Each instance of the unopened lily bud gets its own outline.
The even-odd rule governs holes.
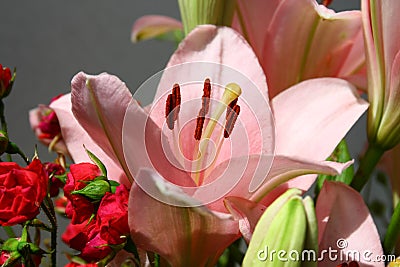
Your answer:
[[[236,4],[236,0],[178,0],[181,16],[184,28],[185,36],[198,25],[204,24],[208,24],[228,26],[231,24]]]
[[[91,182],[86,186],[83,188],[79,190],[72,191],[71,194],[77,194],[82,195],[94,201],[100,201],[105,194],[107,192],[111,192],[110,183],[106,180],[99,179],[95,179],[95,180]]]
[[[243,266],[270,266],[274,267],[281,266],[286,266],[295,267],[306,266],[302,262],[303,251],[307,249],[307,256],[310,257],[307,261],[307,266],[317,266],[317,228],[314,207],[311,198],[302,199],[300,190],[295,189],[290,189],[273,203],[268,208],[261,217],[255,229],[243,262]]]

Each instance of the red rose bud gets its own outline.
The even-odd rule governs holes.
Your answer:
[[[4,98],[5,97],[10,93],[12,86],[13,82],[13,78],[10,69],[6,67],[7,68],[3,68],[3,67],[0,63],[0,98]]]
[[[45,170],[49,177],[50,181],[50,196],[53,197],[57,196],[59,193],[59,189],[64,187],[64,182],[57,177],[58,176],[65,174],[65,170],[60,164],[49,162],[45,163],[44,164]]]
[[[81,223],[91,217],[95,209],[94,205],[91,200],[81,195],[77,194],[72,194],[73,191],[78,191],[86,186],[97,177],[101,175],[101,171],[96,165],[89,163],[70,164],[70,171],[67,175],[67,179],[64,188],[64,193],[69,201],[66,209],[66,213],[67,217],[71,218],[73,224]]]
[[[65,143],[62,138],[61,132],[61,128],[56,114],[53,109],[46,105],[39,105],[38,108],[32,109],[29,113],[29,118],[31,127],[39,141],[48,146],[50,151],[55,151],[62,154],[67,155],[69,154]],[[51,103],[62,96],[61,95],[52,99]]]
[[[7,136],[4,132],[0,130],[0,155],[2,155],[7,149],[9,142],[9,140]]]
[[[48,177],[40,160],[34,159],[30,165],[24,168],[13,162],[0,162],[0,226],[9,226],[24,222],[33,219],[39,212],[39,208],[43,200],[47,193]]]

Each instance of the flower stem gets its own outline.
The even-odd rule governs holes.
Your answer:
[[[361,156],[359,167],[355,175],[351,184],[352,187],[358,191],[361,191],[362,189],[369,179],[372,173],[383,154],[384,154],[385,150],[379,147],[369,144],[369,145],[366,152],[362,158]]]
[[[383,245],[384,251],[386,255],[389,255],[392,251],[395,246],[398,239],[400,235],[400,226],[399,228],[400,220],[400,202],[395,208],[395,209],[390,222],[386,233],[384,238]]]
[[[2,99],[0,99],[0,121],[2,130],[7,138],[8,138],[8,129],[6,119],[4,114],[4,110],[5,108],[4,103]],[[12,161],[11,155],[8,152],[7,155],[7,161]]]
[[[51,237],[51,265],[52,267],[56,267],[57,266],[56,262],[57,256],[57,222],[54,210],[54,207],[51,200],[49,196],[47,196],[44,200],[41,205],[42,208],[49,220],[51,224],[51,231],[50,229]]]

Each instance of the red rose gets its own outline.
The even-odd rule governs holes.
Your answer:
[[[87,241],[88,243],[90,233],[94,229],[95,225],[95,221],[94,220],[90,220],[90,222],[88,218],[88,220],[84,221],[83,222],[78,224],[74,224],[70,223],[67,227],[65,232],[64,232],[62,236],[62,240],[69,246],[74,249],[80,251],[85,248]]]
[[[1,251],[0,256],[0,265],[3,265],[10,257],[10,253],[6,251]],[[34,265],[35,266],[40,266],[41,260],[42,257],[39,255],[30,255],[31,258]],[[25,267],[25,266],[21,261],[21,259],[18,259],[16,263],[14,263],[13,267]]]
[[[79,224],[75,224],[71,223],[62,237],[63,241],[71,247],[81,252],[80,257],[88,262],[93,262],[101,260],[112,252],[112,247],[108,245],[116,245],[123,244],[126,240],[125,238],[121,238],[121,236],[129,236],[128,216],[127,212],[129,192],[124,185],[121,185],[116,188],[116,193],[111,193],[107,192],[102,199],[99,205],[96,216],[89,221],[89,219]]]
[[[81,195],[75,194],[71,196],[71,192],[84,188],[88,184],[86,183],[93,180],[97,177],[101,175],[101,172],[97,166],[93,164],[89,163],[80,163],[78,164],[72,164],[70,167],[70,173],[68,173],[67,178],[66,184],[64,187],[64,195],[68,198],[69,202],[66,208],[66,215],[73,220],[70,222],[74,224],[80,223],[90,218],[94,212],[94,206],[89,199]]]
[[[90,263],[82,264],[71,262],[66,265],[64,266],[67,267],[96,267],[99,266],[95,263]]]
[[[102,238],[108,242],[108,244],[118,244],[122,243],[126,240],[119,237],[129,235],[130,230],[128,224],[128,203],[129,193],[127,189],[124,185],[121,185],[116,188],[116,192],[114,194],[108,193],[104,196],[98,209],[97,216],[97,222],[96,227],[100,229],[100,234]]]
[[[61,134],[61,128],[58,119],[54,110],[47,105],[41,104],[37,108],[33,109],[29,112],[29,119],[31,127],[35,134],[38,140],[44,144],[44,145],[49,146],[49,149],[65,155],[69,155],[68,150],[64,141]],[[62,94],[52,99],[50,103],[56,100],[62,96]]]
[[[40,160],[36,159],[27,167],[23,168],[13,162],[0,162],[0,225],[7,226],[18,224],[34,218],[39,212],[39,208],[43,200],[47,193],[48,177]]]
[[[50,178],[51,175],[52,177],[50,181],[50,196],[53,197],[57,196],[59,193],[59,188],[63,188],[64,184],[61,180],[53,176],[56,175],[61,175],[65,173],[65,169],[59,164],[50,162],[45,162],[44,165],[46,172]]]

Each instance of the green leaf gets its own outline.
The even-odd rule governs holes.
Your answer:
[[[319,193],[325,180],[334,181],[339,181],[344,183],[348,185],[351,183],[354,175],[354,169],[353,165],[352,165],[342,172],[342,174],[336,176],[324,175],[320,175],[317,177],[316,192],[318,195]],[[331,161],[333,161],[342,163],[350,161],[352,158],[349,152],[347,144],[344,138],[337,146],[330,157],[326,160]]]

